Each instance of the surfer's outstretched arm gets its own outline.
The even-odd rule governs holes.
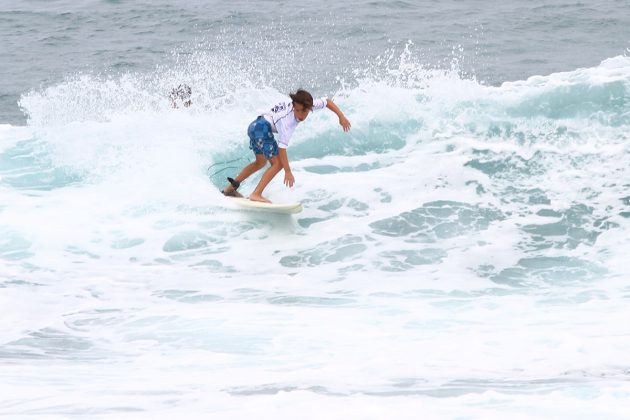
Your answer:
[[[293,187],[295,180],[290,167],[286,150],[286,148],[278,148],[279,153],[278,156],[283,169],[285,174],[284,180],[284,184],[288,187]]]
[[[336,114],[338,116],[340,125],[342,126],[344,131],[347,132],[349,131],[351,127],[351,123],[350,122],[345,116],[341,110],[332,100],[328,99],[327,98],[327,103],[326,107]]]

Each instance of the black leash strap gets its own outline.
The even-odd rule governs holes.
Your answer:
[[[240,182],[230,177],[227,177],[227,179],[234,189],[236,192],[240,186]]]

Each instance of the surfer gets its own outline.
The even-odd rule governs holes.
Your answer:
[[[182,105],[185,107],[189,107],[192,103],[191,99],[192,91],[191,87],[186,84],[180,84],[177,88],[173,88],[169,94],[169,98],[171,101],[171,106],[174,108],[178,108]]]
[[[300,89],[290,95],[290,101],[284,101],[277,104],[267,111],[260,114],[248,127],[248,135],[250,139],[250,147],[255,155],[255,160],[243,168],[235,178],[228,178],[229,183],[222,191],[224,195],[241,197],[237,190],[242,182],[251,175],[264,167],[268,160],[271,165],[264,173],[255,189],[249,196],[249,200],[272,203],[262,195],[265,188],[280,170],[284,168],[284,184],[288,187],[293,187],[295,180],[290,167],[286,150],[289,145],[290,139],[297,125],[308,117],[311,111],[327,108],[336,114],[344,131],[348,132],[351,127],[351,123],[333,101],[324,97],[314,100],[311,94],[304,90]],[[278,141],[274,138],[274,133],[278,133]]]

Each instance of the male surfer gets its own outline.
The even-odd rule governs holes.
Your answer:
[[[301,89],[289,95],[291,100],[278,103],[269,110],[262,113],[249,125],[248,134],[250,141],[250,147],[255,155],[255,160],[243,168],[241,172],[234,179],[228,178],[229,184],[221,191],[228,196],[242,196],[236,191],[245,179],[265,166],[268,160],[271,165],[264,173],[257,186],[249,196],[249,200],[272,203],[262,195],[265,188],[280,170],[284,168],[284,184],[291,188],[294,184],[295,180],[290,167],[286,150],[289,145],[290,138],[298,124],[306,119],[311,111],[327,108],[336,114],[344,131],[348,132],[351,127],[350,122],[336,104],[331,100],[324,97],[314,100],[311,94]],[[273,133],[277,133],[279,138],[277,142]]]
[[[169,98],[171,101],[171,106],[174,108],[178,108],[183,105],[185,107],[189,107],[192,103],[191,99],[192,91],[191,87],[186,84],[180,84],[177,88],[173,88],[169,94]]]

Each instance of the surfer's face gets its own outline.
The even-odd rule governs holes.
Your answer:
[[[297,103],[293,102],[293,110],[295,117],[298,121],[304,121],[310,113],[310,109],[304,107],[304,105]]]

